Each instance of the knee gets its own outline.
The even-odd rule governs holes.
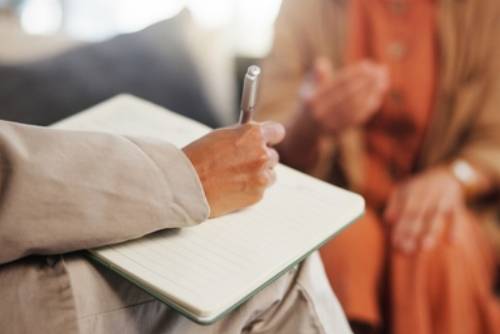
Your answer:
[[[383,226],[377,216],[368,210],[367,214],[361,219],[354,223],[319,250],[329,277],[350,275],[351,273],[355,275],[361,274],[366,271],[372,272],[381,270],[386,254],[386,237]]]
[[[394,249],[393,266],[396,271],[404,270],[408,274],[414,277],[428,277],[434,284],[438,282],[448,282],[455,277],[463,277],[468,267],[467,259],[464,255],[466,247],[462,244],[445,241],[439,241],[432,249],[426,250],[419,249],[415,254],[404,254]]]

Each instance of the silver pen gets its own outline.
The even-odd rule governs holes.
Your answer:
[[[242,94],[240,114],[240,124],[244,124],[250,122],[255,109],[257,99],[259,79],[261,72],[261,68],[255,65],[251,65],[248,69],[244,79],[243,91]]]

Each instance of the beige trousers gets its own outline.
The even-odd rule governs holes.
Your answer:
[[[203,333],[284,333],[288,334],[299,333],[341,333],[351,333],[343,312],[327,281],[321,261],[315,252],[295,270],[289,272],[224,318],[209,326],[201,326],[184,317],[112,272],[77,256],[69,256],[65,258],[73,289],[81,334],[91,333],[95,334],[178,333],[194,334]]]

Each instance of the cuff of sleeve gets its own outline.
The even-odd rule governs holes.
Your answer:
[[[182,216],[185,223],[182,227],[195,225],[204,221],[209,217],[210,209],[200,180],[196,171],[187,156],[179,149],[173,145],[163,141],[156,141],[152,139],[140,139],[126,137],[135,144],[155,163],[163,177],[169,189],[166,189],[172,199],[173,210],[178,214]]]
[[[480,168],[482,172],[486,173],[497,185],[500,184],[500,153],[497,147],[493,146],[489,146],[486,148],[482,148],[478,147],[470,148],[465,150],[460,154],[459,159],[462,159]]]

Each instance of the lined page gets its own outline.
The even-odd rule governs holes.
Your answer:
[[[359,196],[332,186],[280,165],[277,169],[278,182],[267,191],[263,200],[255,206],[220,218],[212,219],[195,227],[163,231],[138,240],[93,251],[99,258],[132,277],[167,302],[174,303],[199,321],[210,321],[233,306],[358,217],[363,212],[364,202]],[[161,138],[181,147],[209,131],[207,127],[132,97],[121,96],[91,110],[59,123],[55,127],[82,130],[95,130]]]

